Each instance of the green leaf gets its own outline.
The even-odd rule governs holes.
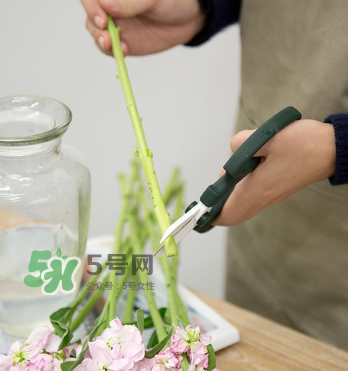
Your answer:
[[[152,358],[161,351],[168,341],[170,340],[172,332],[173,332],[173,327],[171,327],[170,331],[165,338],[156,345],[151,349],[149,351],[145,351],[145,356],[147,359],[151,359]]]
[[[72,332],[70,331],[68,326],[66,323],[66,319],[67,315],[72,308],[70,307],[65,307],[59,309],[55,312],[51,314],[50,319],[50,321],[55,330],[55,333],[62,338],[62,340],[59,346],[58,351],[59,351],[66,347],[70,342],[73,336]]]
[[[158,339],[156,330],[154,330],[151,336],[147,345],[147,349],[153,348],[157,343],[158,345]]]
[[[74,368],[75,361],[67,361],[62,363],[61,363],[60,367],[62,371],[72,371]]]
[[[209,354],[208,359],[208,366],[207,371],[212,371],[215,367],[216,369],[216,361],[215,352],[212,345],[210,343],[207,347],[208,353]]]
[[[59,321],[63,322],[64,318],[68,312],[73,308],[69,306],[70,307],[66,307],[60,308],[56,311],[51,314],[50,316],[50,320],[53,326],[54,326],[54,322],[53,324],[52,321]]]
[[[136,313],[137,317],[137,326],[140,332],[142,333],[144,329],[144,314],[142,309],[138,309]]]
[[[61,258],[64,259],[64,260],[68,258],[68,255],[66,255]]]
[[[181,367],[182,371],[188,371],[190,364],[187,358],[186,354],[183,354],[183,359],[181,363]]]
[[[57,253],[57,257],[61,257],[61,250],[62,249],[58,248]]]

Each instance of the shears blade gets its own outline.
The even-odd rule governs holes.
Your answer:
[[[198,221],[202,215],[211,210],[211,208],[206,206],[201,202],[200,202],[181,217],[168,228],[164,234],[160,242],[161,246],[165,240],[172,236],[174,237],[176,243],[179,243],[188,233],[194,229]],[[165,255],[164,245],[153,255],[159,257]]]

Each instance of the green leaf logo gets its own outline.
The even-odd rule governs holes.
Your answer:
[[[61,257],[61,250],[62,249],[58,248],[57,253],[57,257]]]

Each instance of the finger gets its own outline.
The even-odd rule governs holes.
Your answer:
[[[133,17],[146,12],[153,10],[157,4],[159,0],[140,0],[142,1],[136,0],[100,0],[100,6],[104,9],[106,13],[114,17],[121,18],[126,18]]]
[[[235,153],[240,146],[256,131],[256,129],[254,130],[244,130],[239,132],[233,136],[230,142],[232,153]],[[263,157],[267,156],[268,152],[268,143],[266,143],[259,151],[255,153],[254,157]]]
[[[90,32],[100,50],[105,53],[109,55],[112,55],[111,50],[111,40],[109,34],[106,30],[101,30],[95,26],[93,22],[88,18],[87,17],[86,26],[87,30]]]
[[[256,170],[251,173],[245,178],[237,184],[234,190],[226,202],[220,213],[214,221],[213,225],[232,226],[237,225],[249,219],[264,208],[266,203],[265,197],[266,199],[268,196],[267,191],[263,193],[261,189],[257,186],[260,181],[260,177]]]
[[[234,135],[231,140],[230,142],[231,146],[231,149],[233,153],[244,143],[246,139],[248,139],[253,132],[255,132],[255,130],[242,130]]]
[[[95,26],[102,30],[106,28],[107,24],[107,15],[106,13],[101,7],[98,0],[81,0],[81,2],[86,12],[89,19],[93,22]]]
[[[220,178],[226,173],[226,170],[223,169],[223,171],[222,169],[219,175],[219,179]]]

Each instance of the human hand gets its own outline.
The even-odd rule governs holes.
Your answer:
[[[124,55],[144,55],[159,52],[179,44],[184,44],[190,41],[194,36],[200,32],[204,25],[205,21],[205,16],[201,9],[197,0],[94,0],[81,0],[82,3],[87,13],[86,27],[94,38],[99,49],[106,54],[112,55],[110,37],[106,29],[107,25],[107,13],[112,17],[116,25],[121,27],[121,44]]]
[[[217,225],[231,226],[239,224],[249,219],[263,209],[281,201],[312,183],[326,179],[334,175],[336,154],[334,130],[332,125],[313,120],[300,120],[292,123],[281,131],[256,153],[256,157],[262,157],[260,163],[255,170],[238,183],[219,215],[213,223]],[[231,140],[232,152],[235,152],[238,148],[255,130],[245,130],[236,134]]]

